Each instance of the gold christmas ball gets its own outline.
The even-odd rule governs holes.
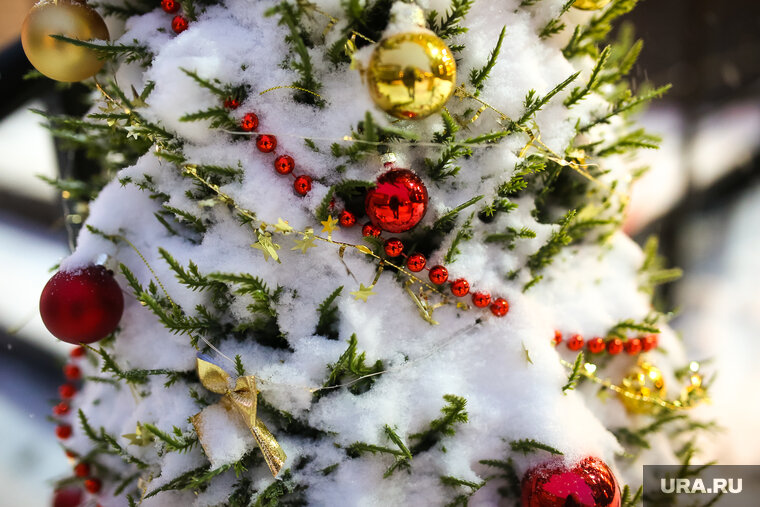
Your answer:
[[[664,400],[666,389],[664,378],[662,372],[652,364],[645,361],[640,361],[629,374],[623,378],[622,385],[624,392],[634,396],[644,396]],[[620,393],[622,403],[630,412],[642,414],[651,414],[658,406],[658,405]]]
[[[67,82],[78,82],[93,76],[101,69],[104,63],[93,50],[54,39],[49,35],[63,35],[67,37],[84,41],[109,39],[109,32],[101,16],[93,9],[80,0],[42,0],[31,9],[22,26],[22,44],[27,57],[34,67],[45,76],[58,81]]]
[[[456,64],[453,54],[442,40],[432,33],[420,32],[410,32],[393,35],[380,41],[371,56],[367,73],[370,95],[377,106],[393,116],[403,119],[416,119],[423,118],[440,110],[452,94],[456,85]]]
[[[573,3],[573,7],[584,10],[595,10],[600,9],[604,7],[609,4],[611,0],[577,0]]]

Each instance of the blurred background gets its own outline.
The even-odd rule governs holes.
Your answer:
[[[652,169],[635,187],[626,230],[642,244],[651,233],[660,234],[662,250],[671,264],[684,268],[686,277],[667,288],[663,295],[671,308],[679,309],[673,324],[684,337],[694,360],[713,358],[709,368],[720,372],[714,386],[712,412],[720,413],[724,429],[711,443],[723,464],[760,464],[760,440],[756,431],[760,410],[753,387],[760,384],[760,260],[760,3],[755,0],[647,0],[627,17],[646,44],[634,74],[638,81],[674,85],[666,98],[657,102],[643,115],[644,126],[665,138],[660,151],[644,153],[641,161]],[[4,0],[0,20],[0,272],[0,434],[4,436],[0,451],[0,506],[50,506],[50,483],[70,470],[47,418],[63,377],[61,369],[71,348],[49,336],[37,314],[37,300],[53,266],[69,251],[67,228],[77,226],[77,210],[68,210],[66,222],[60,194],[37,177],[75,174],[88,168],[78,154],[57,150],[54,142],[30,108],[75,114],[83,112],[76,87],[64,91],[43,80],[21,81],[13,77],[25,74],[27,65],[17,37],[31,0]]]

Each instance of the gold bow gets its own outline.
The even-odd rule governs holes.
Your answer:
[[[237,377],[234,389],[230,389],[229,384],[230,375],[222,368],[199,357],[197,357],[197,369],[201,384],[211,391],[223,395],[221,402],[228,408],[232,407],[240,416],[253,435],[273,476],[276,477],[282,468],[286,459],[284,451],[264,423],[257,418],[257,393],[255,381],[255,376],[245,376]],[[200,420],[201,412],[192,417],[192,422],[198,435],[201,445],[208,454]]]

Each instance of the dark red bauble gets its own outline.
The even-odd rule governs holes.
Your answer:
[[[451,283],[451,289],[452,293],[457,297],[463,297],[468,294],[470,289],[469,283],[465,278],[460,278]]]
[[[76,394],[77,391],[75,386],[70,383],[59,385],[58,389],[59,395],[61,399],[66,400],[73,398]]]
[[[563,338],[563,334],[559,330],[555,330],[555,332],[553,342],[555,345],[555,346],[560,344],[562,342]]]
[[[86,488],[90,493],[94,494],[98,493],[102,489],[102,484],[100,480],[96,478],[91,478],[84,481],[85,490]]]
[[[384,250],[387,256],[392,257],[396,257],[400,256],[403,251],[404,246],[401,240],[395,238],[391,238],[386,240],[384,244]]]
[[[179,11],[181,5],[175,0],[161,0],[161,6],[163,10],[167,13],[173,14]]]
[[[258,127],[259,123],[259,119],[255,113],[250,112],[245,114],[241,120],[240,125],[241,129],[246,132],[250,132],[255,131]]]
[[[560,460],[547,463],[530,469],[525,475],[522,481],[521,503],[523,507],[564,507],[568,506],[583,507],[619,507],[621,503],[621,496],[617,480],[608,466],[600,459],[593,457],[586,457],[573,466],[568,466]]]
[[[267,134],[262,134],[257,137],[256,143],[257,148],[260,152],[267,153],[273,152],[277,145],[277,140],[275,136]]]
[[[641,352],[642,348],[642,344],[640,338],[631,338],[626,341],[624,347],[627,354],[631,355],[635,355]]]
[[[172,19],[171,26],[173,31],[177,34],[184,32],[188,28],[189,24],[187,19],[184,16],[178,15]]]
[[[286,175],[291,173],[295,167],[294,159],[288,155],[281,155],[276,158],[274,162],[274,167],[277,172],[282,175]]]
[[[614,338],[607,342],[607,352],[612,355],[616,355],[623,351],[624,346],[622,340],[618,338]]]
[[[54,275],[43,289],[40,300],[40,312],[43,322],[49,331],[60,340],[70,343],[92,343],[108,336],[116,329],[122,316],[124,305],[122,292],[112,273],[103,266],[95,265],[73,271],[61,271]]]
[[[356,224],[356,218],[354,214],[349,211],[345,210],[340,213],[338,218],[339,222],[342,227],[351,227]]]
[[[480,291],[472,294],[472,300],[474,305],[479,308],[484,308],[488,306],[491,301],[491,297],[489,293],[484,291]]]
[[[426,187],[420,178],[411,171],[406,169],[392,169],[379,177],[374,188],[368,191],[365,201],[365,210],[372,223],[383,230],[393,233],[405,232],[416,226],[426,213],[428,202],[428,195]]]
[[[448,272],[445,267],[440,265],[436,265],[431,268],[429,272],[429,278],[431,282],[437,285],[444,284],[448,279]]]
[[[295,192],[300,195],[303,196],[307,195],[312,189],[312,178],[306,175],[303,175],[296,177],[293,184]]]
[[[60,416],[65,415],[70,412],[70,407],[68,403],[64,401],[63,401],[53,406],[52,412],[53,411],[54,416]]]
[[[75,476],[80,477],[86,477],[90,475],[90,464],[83,462],[77,464],[74,468],[74,472]]]
[[[425,256],[420,253],[416,253],[411,255],[407,259],[407,267],[410,271],[414,272],[418,272],[422,271],[425,267],[427,262]]]
[[[493,315],[497,317],[503,317],[508,313],[510,308],[509,304],[504,298],[498,298],[491,304],[490,309]]]
[[[366,223],[362,228],[362,235],[365,237],[376,237],[374,238],[381,236],[382,230],[371,223]]]
[[[655,334],[650,334],[643,337],[641,341],[643,352],[647,352],[657,348],[658,344],[658,336]]]
[[[83,498],[83,492],[80,488],[66,487],[68,488],[59,489],[54,492],[52,504],[53,507],[78,507],[82,504]]]
[[[600,337],[595,337],[587,341],[587,347],[590,352],[594,354],[598,354],[604,351],[606,347],[604,340]]]
[[[72,434],[72,427],[67,424],[59,424],[55,429],[56,436],[62,440],[68,439]]]
[[[66,364],[63,369],[64,375],[66,379],[72,381],[79,380],[82,374],[81,370],[77,365],[71,364]]]
[[[567,348],[573,351],[577,351],[582,349],[584,344],[584,338],[578,334],[573,334],[567,341]]]

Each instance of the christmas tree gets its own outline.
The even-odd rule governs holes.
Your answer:
[[[634,85],[627,77],[643,47],[628,26],[610,37],[614,22],[633,8],[637,0],[373,0],[108,0],[89,6],[79,0],[38,3],[24,25],[24,49],[41,74],[63,81],[87,81],[94,104],[85,118],[47,117],[52,131],[99,162],[101,171],[86,181],[53,181],[73,200],[90,206],[74,250],[42,293],[40,313],[54,336],[75,344],[56,414],[58,436],[74,463],[72,476],[61,481],[58,496],[70,506],[90,498],[101,505],[565,505],[634,505],[640,502],[641,464],[689,463],[696,451],[696,433],[710,425],[693,419],[688,410],[707,395],[698,364],[685,358],[679,339],[652,301],[655,287],[679,275],[659,258],[655,239],[642,250],[620,231],[631,183],[642,173],[634,152],[657,147],[658,138],[636,126],[632,113],[668,89]]]

